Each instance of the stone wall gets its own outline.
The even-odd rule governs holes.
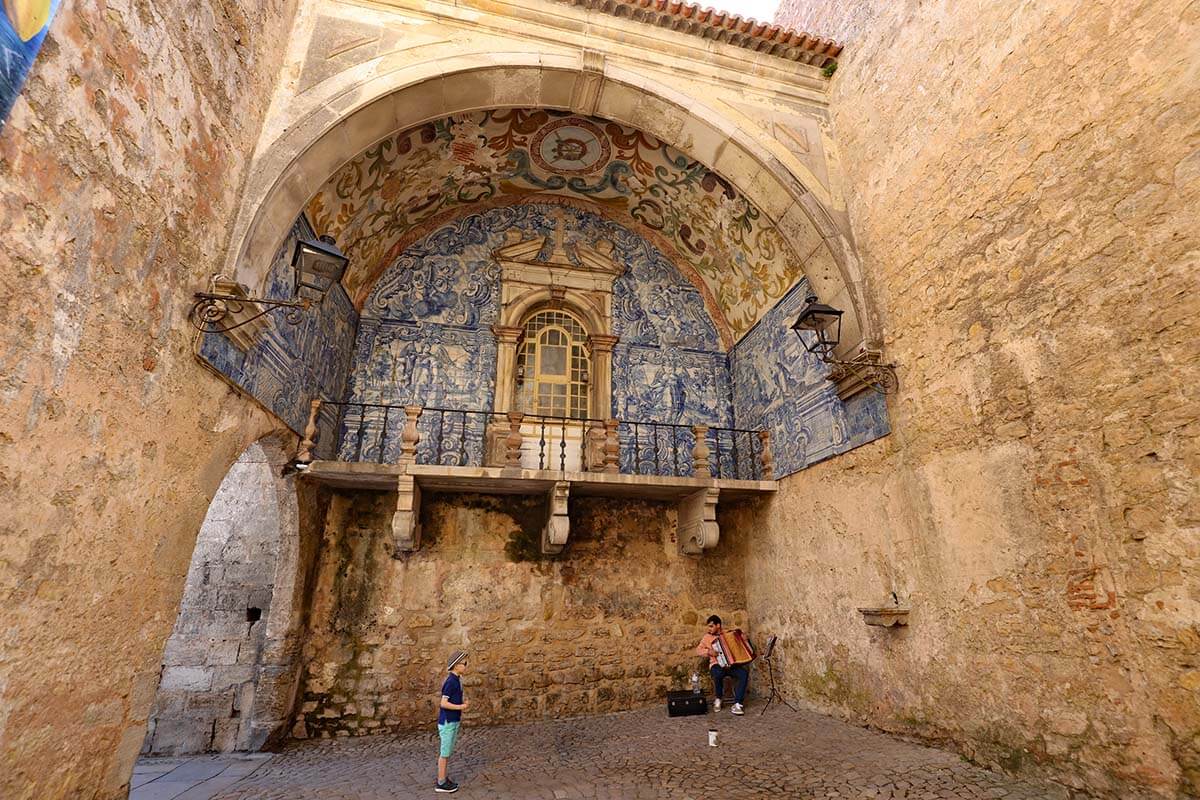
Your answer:
[[[0,651],[0,792],[6,798],[121,798],[143,738],[164,644],[171,629],[195,538],[212,494],[237,454],[276,425],[195,363],[185,316],[192,292],[220,269],[235,203],[276,75],[294,6],[287,0],[172,1],[156,3],[66,3],[59,9],[26,85],[0,135],[0,323],[5,343],[0,355]]]
[[[708,614],[717,613],[748,630],[741,587],[741,546],[730,536],[701,558],[679,556],[674,538],[675,512],[673,504],[577,498],[571,500],[571,539],[562,556],[546,560],[539,554],[542,499],[518,497],[426,494],[422,503],[423,547],[396,560],[389,554],[393,493],[335,493],[330,505],[305,656],[307,676],[295,735],[317,737],[357,735],[385,730],[432,729],[447,656],[456,647],[471,652],[471,664],[464,682],[472,707],[466,718],[473,724],[607,712],[662,702],[667,687],[682,688],[699,660],[693,652]]]
[[[978,761],[1044,774],[1108,797],[1188,797],[1200,794],[1200,599],[1198,405],[1197,203],[1200,199],[1199,96],[1195,91],[1196,4],[1173,0],[1141,3],[861,3],[819,25],[827,3],[789,3],[813,32],[851,39],[831,85],[834,132],[846,174],[854,231],[890,357],[900,366],[901,391],[891,404],[893,436],[788,478],[772,505],[739,518],[734,529],[753,532],[747,556],[747,600],[757,626],[784,630],[786,686],[820,705],[886,728],[951,741]],[[893,589],[913,609],[908,630],[867,629],[854,608],[884,603]]]

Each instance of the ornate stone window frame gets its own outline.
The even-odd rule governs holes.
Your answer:
[[[565,245],[565,217],[559,210],[549,259],[537,260],[549,237],[525,238],[520,229],[509,230],[505,244],[493,252],[501,270],[501,308],[498,321],[493,328],[497,341],[497,368],[493,410],[502,413],[515,410],[516,356],[526,320],[539,311],[550,309],[568,312],[580,321],[587,335],[591,366],[589,406],[592,417],[607,418],[612,412],[612,351],[619,338],[613,334],[612,305],[613,284],[626,268],[614,260],[612,243],[602,239],[593,245],[578,243],[571,246],[575,259]]]

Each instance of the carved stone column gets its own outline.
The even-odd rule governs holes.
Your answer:
[[[496,384],[494,394],[494,410],[498,412],[506,412],[514,408],[515,400],[514,392],[515,386],[516,350],[523,328],[515,326],[493,325],[492,330],[497,340]]]
[[[593,472],[602,471],[604,466],[604,455],[606,439],[605,426],[604,422],[597,420],[593,420],[587,423],[584,439],[584,456],[582,462],[582,471]]]
[[[614,345],[619,341],[619,336],[603,334],[590,334],[588,339],[591,356],[590,388],[592,405],[591,416],[606,417],[612,412],[612,353]]]
[[[406,420],[401,439],[401,455],[398,463],[405,464],[414,464],[416,460],[416,452],[420,437],[417,425],[424,408],[418,405],[404,406]]]
[[[707,444],[707,434],[709,429],[708,425],[696,425],[692,428],[695,440],[692,452],[693,464],[693,476],[697,478],[711,478],[711,470],[709,460],[710,450]]]
[[[300,444],[296,459],[299,463],[310,463],[313,459],[313,449],[319,436],[317,419],[322,402],[320,399],[313,399],[310,405],[310,415],[304,433],[304,437]]]

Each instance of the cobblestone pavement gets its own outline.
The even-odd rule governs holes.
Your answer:
[[[668,718],[662,709],[490,728],[471,728],[467,720],[450,764],[450,776],[462,784],[458,798],[512,798],[516,800],[638,800],[642,798],[805,798],[941,800],[996,798],[1023,800],[1067,797],[1061,788],[1021,782],[970,765],[957,755],[863,729],[815,714],[773,709],[763,718],[752,707],[744,718],[724,713],[702,717]],[[216,795],[219,800],[367,800],[433,796],[437,734],[311,741],[295,744],[231,787]],[[707,746],[709,727],[718,729],[718,747]]]

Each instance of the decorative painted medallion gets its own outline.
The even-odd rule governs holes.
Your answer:
[[[531,153],[535,164],[543,169],[576,175],[588,174],[594,172],[608,163],[612,151],[607,136],[594,124],[577,116],[552,121],[539,129],[532,138]]]
[[[554,195],[591,206],[608,218],[664,241],[683,270],[712,302],[713,319],[729,346],[744,334],[803,276],[801,262],[774,223],[722,176],[650,134],[603,119],[540,109],[497,109],[456,114],[394,134],[371,146],[337,170],[311,200],[306,208],[317,232],[332,235],[351,260],[344,283],[356,302],[362,302],[381,273],[419,236],[425,223],[440,225],[458,216],[540,196]]]

